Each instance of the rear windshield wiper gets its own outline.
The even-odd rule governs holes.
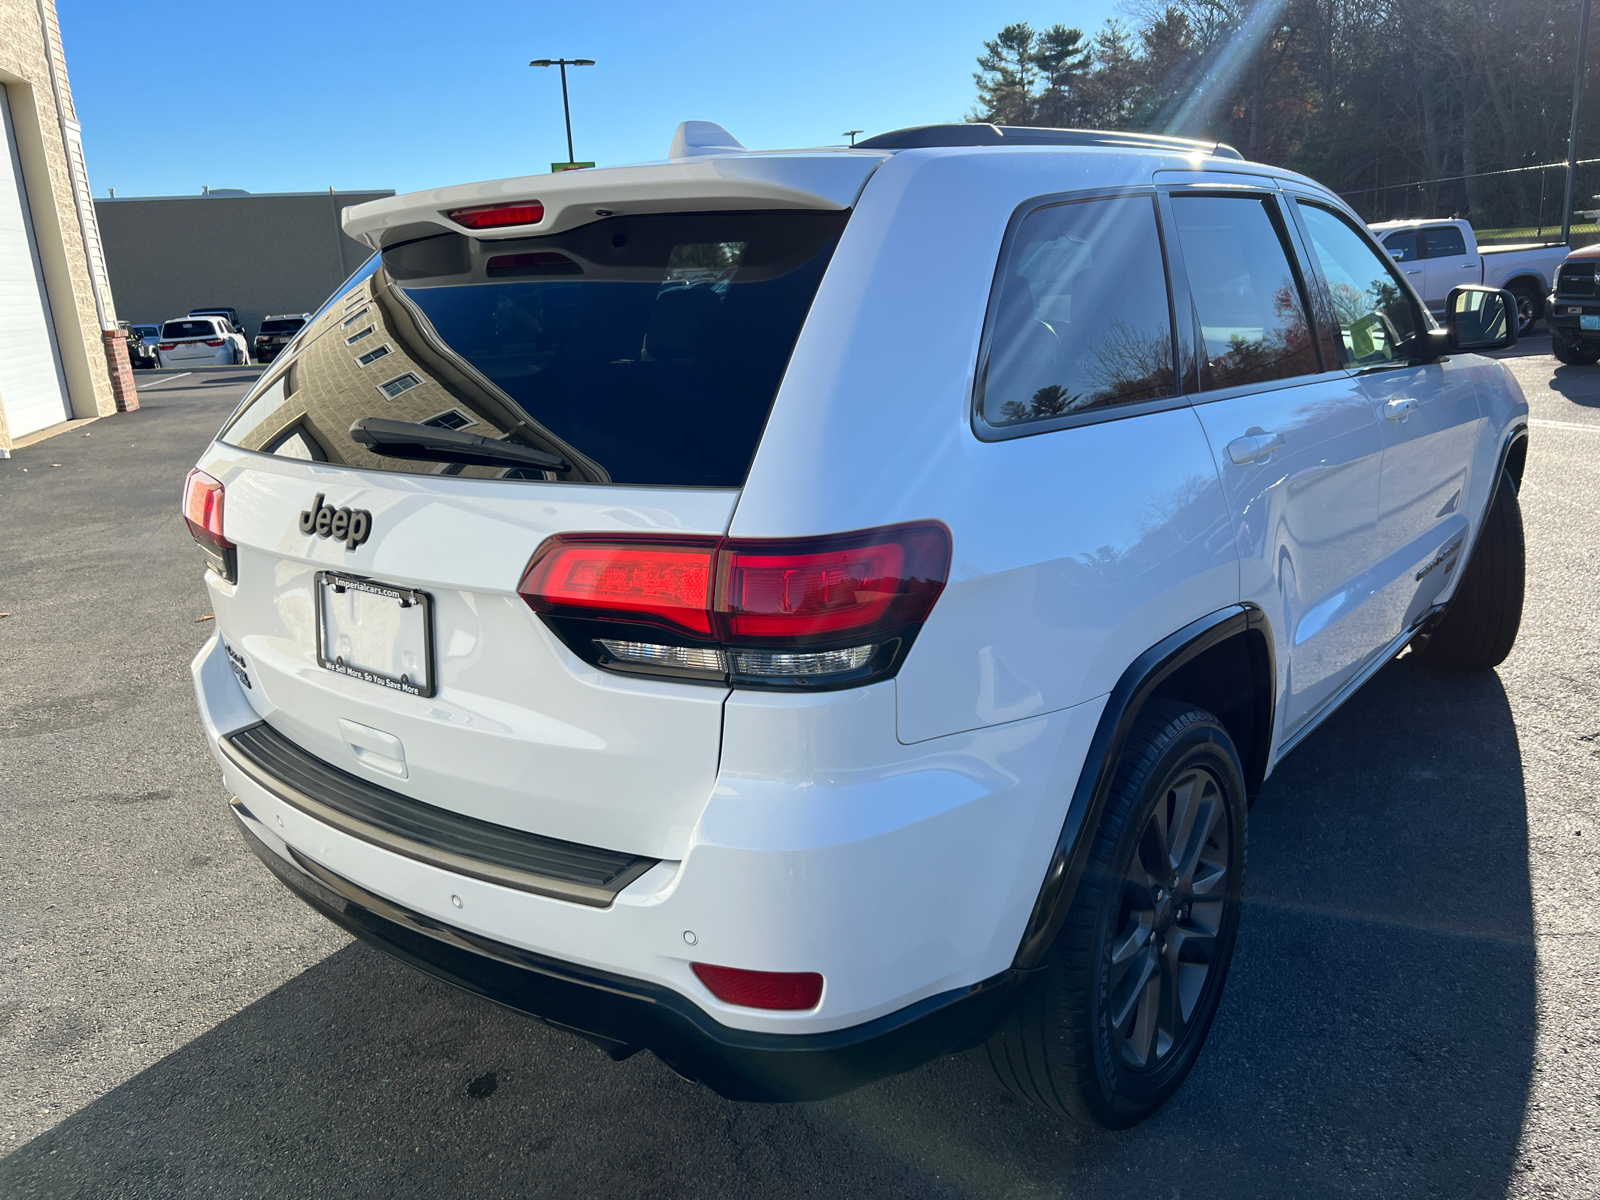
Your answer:
[[[356,420],[348,430],[352,440],[383,456],[403,459],[487,466],[525,466],[554,471],[568,471],[570,465],[558,456],[523,445],[423,424],[369,417]]]

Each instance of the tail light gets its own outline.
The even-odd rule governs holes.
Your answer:
[[[526,601],[580,658],[607,669],[753,687],[825,689],[862,684],[893,675],[947,582],[951,538],[944,524],[929,522],[802,539],[688,539],[649,535],[557,535],[537,550],[518,590]]]
[[[696,975],[715,996],[729,1004],[769,1010],[806,1010],[815,1008],[820,1001],[824,983],[823,975],[811,972],[769,972],[693,963],[692,968]]]
[[[222,347],[225,343],[225,339],[208,339],[203,343],[210,347]]]
[[[163,351],[170,351],[174,349],[177,343],[172,342],[159,342],[157,345],[157,349]]]
[[[224,537],[223,517],[224,485],[199,469],[193,469],[186,479],[183,501],[183,515],[193,537],[205,553],[209,567],[230,583],[236,581],[236,551],[234,545]]]
[[[520,201],[452,210],[446,214],[453,222],[473,230],[501,228],[536,224],[543,219],[545,209],[541,202],[534,201]]]

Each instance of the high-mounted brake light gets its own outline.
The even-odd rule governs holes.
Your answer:
[[[225,537],[223,521],[224,485],[199,469],[193,469],[187,477],[183,500],[183,515],[193,537],[205,553],[210,567],[229,582],[236,580],[236,554],[234,545]]]
[[[717,998],[734,1005],[771,1010],[807,1010],[819,1005],[824,985],[823,975],[812,972],[774,972],[749,970],[699,963],[691,963],[694,973]]]
[[[535,554],[518,591],[578,656],[607,669],[748,686],[826,688],[854,685],[892,676],[943,589],[950,561],[950,534],[943,524],[927,522],[821,537],[790,539],[686,539],[660,535],[558,535],[547,540]]]
[[[543,204],[537,201],[522,201],[452,210],[446,214],[453,222],[473,230],[501,228],[536,224],[543,219],[545,212]]]

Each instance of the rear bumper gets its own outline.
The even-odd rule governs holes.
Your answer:
[[[248,844],[280,881],[313,908],[352,934],[419,970],[597,1043],[615,1060],[648,1048],[680,1074],[737,1101],[793,1101],[823,1099],[979,1043],[1003,1020],[1029,973],[1009,970],[972,986],[948,991],[861,1025],[820,1034],[786,1035],[739,1030],[719,1023],[671,989],[565,962],[451,927],[372,894],[285,845],[236,800],[233,811]]]
[[[340,924],[425,970],[622,1052],[648,1047],[678,1070],[732,1097],[776,1100],[827,1096],[976,1042],[1001,1018],[1014,985],[1013,960],[1100,708],[1098,703],[905,747],[894,740],[894,684],[808,697],[739,694],[727,701],[721,771],[680,861],[659,861],[598,904],[559,895],[539,882],[486,873],[487,847],[467,866],[320,813],[306,795],[324,792],[308,774],[239,760],[239,736],[263,721],[237,677],[219,631],[191,667],[207,739],[253,844],[285,882]],[[775,971],[816,970],[827,980],[819,1006],[799,1013],[731,1006],[710,993],[691,968],[694,961]],[[449,842],[389,811],[365,810],[369,822],[438,849]],[[360,765],[352,757],[337,772],[361,782]]]

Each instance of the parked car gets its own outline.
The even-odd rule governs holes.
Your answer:
[[[161,330],[159,325],[135,325],[128,322],[118,322],[124,331],[127,342],[130,364],[134,369],[147,369],[160,367],[156,348]]]
[[[1441,314],[1451,288],[1466,282],[1510,290],[1517,301],[1519,335],[1529,333],[1544,313],[1544,302],[1557,268],[1567,254],[1566,245],[1537,243],[1480,246],[1468,220],[1392,221],[1371,226],[1435,315]]]
[[[310,318],[310,313],[286,314],[265,317],[254,340],[255,356],[257,361],[263,363],[270,362],[304,326]]]
[[[235,330],[225,317],[203,316],[171,320],[163,324],[157,350],[161,367],[215,365],[242,365],[249,361],[248,348],[243,335]]]
[[[1600,291],[1596,284],[1596,266],[1600,259],[1600,243],[1572,250],[1560,267],[1552,290],[1545,303],[1545,319],[1551,333],[1553,355],[1562,363],[1568,365],[1590,365],[1600,361]]]
[[[237,311],[232,308],[210,308],[191,310],[187,315],[191,317],[206,316],[214,316],[226,318],[235,332],[244,333],[244,328]]]
[[[1476,353],[1516,342],[1514,299],[1501,289],[1453,285],[1438,327],[1364,224],[1326,187],[1214,144],[1150,136],[960,125],[898,131],[836,151],[748,154],[721,127],[686,123],[667,163],[519,178],[388,198],[345,209],[344,231],[377,250],[261,378],[187,478],[183,513],[204,554],[216,632],[192,663],[201,717],[246,843],[285,885],[342,927],[434,975],[582,1035],[620,1059],[642,1048],[730,1098],[816,1099],[975,1045],[1020,1097],[1115,1128],[1141,1121],[1177,1089],[1205,1042],[1238,936],[1249,804],[1282,759],[1404,647],[1431,667],[1487,672],[1509,653],[1522,612],[1523,548],[1518,502],[1529,409],[1506,367]]]

